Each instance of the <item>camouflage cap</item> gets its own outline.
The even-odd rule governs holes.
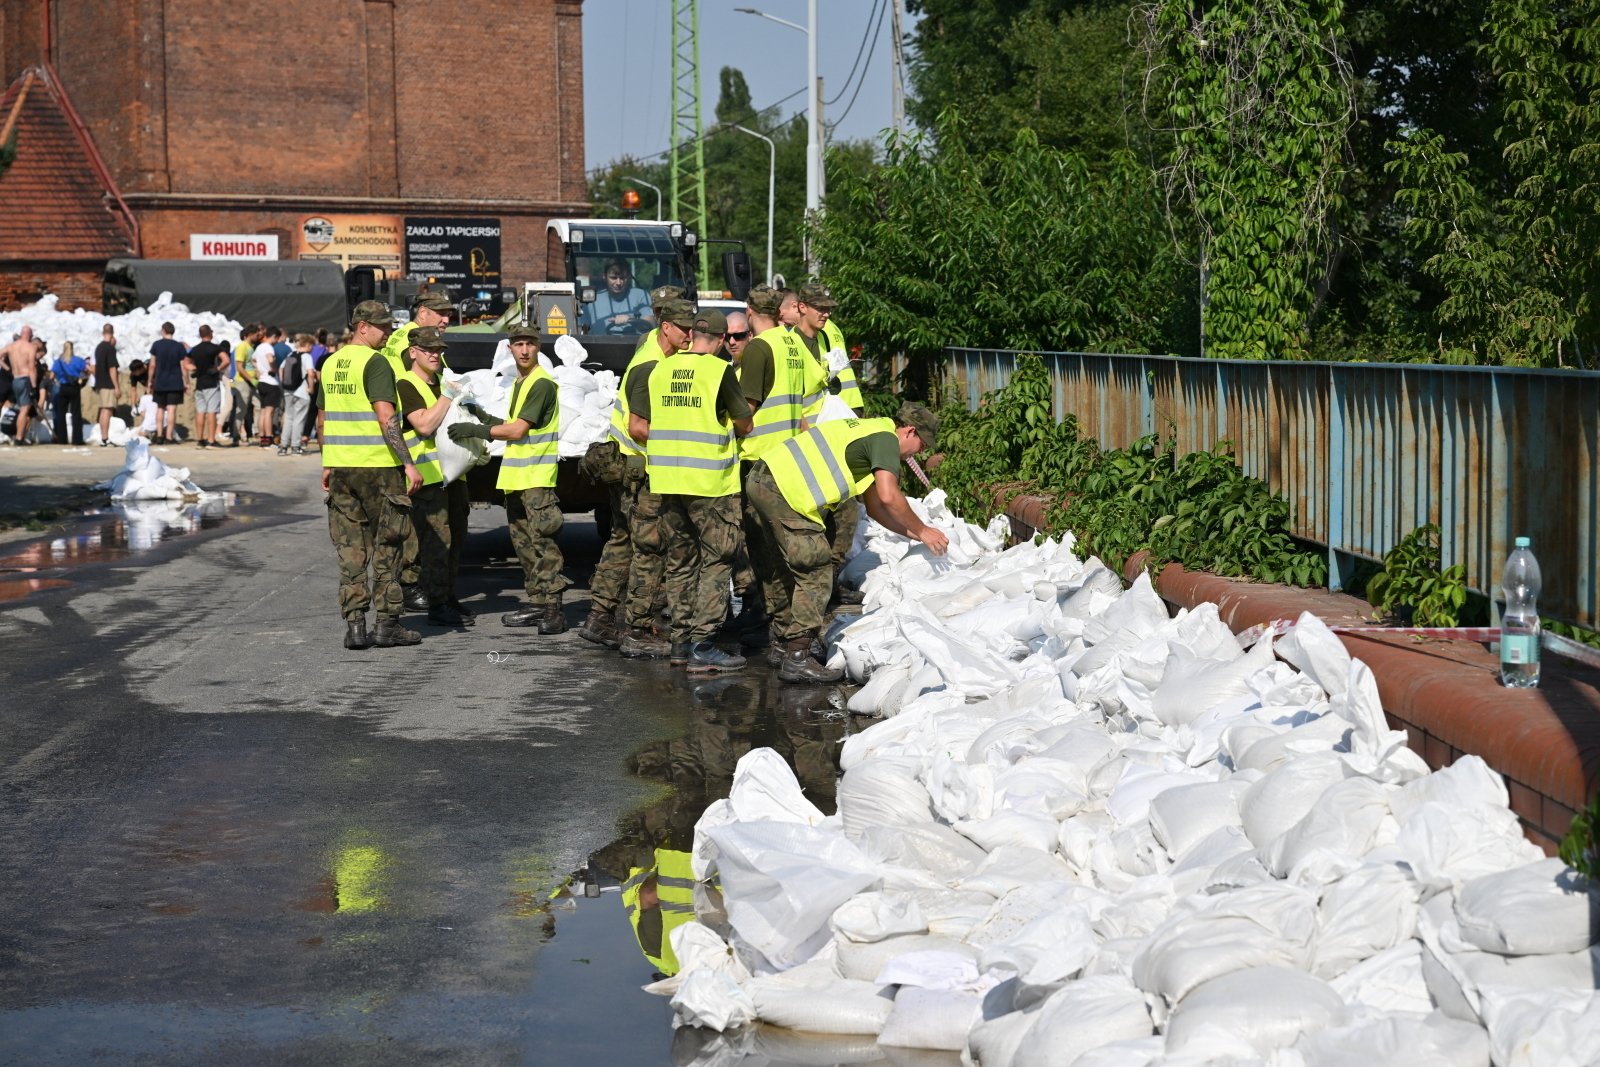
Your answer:
[[[662,305],[670,301],[677,301],[683,299],[685,291],[681,286],[665,285],[652,290],[650,294],[652,309],[659,312]]]
[[[351,322],[352,327],[362,322],[381,327],[391,327],[394,323],[393,315],[389,306],[382,301],[376,300],[367,300],[359,302],[352,311]]]
[[[796,298],[801,302],[820,310],[830,310],[837,307],[837,303],[825,285],[818,281],[809,281],[800,285],[796,291]]]
[[[437,326],[432,327],[418,327],[412,330],[408,339],[409,346],[435,351],[443,351],[447,346],[443,330]]]
[[[922,442],[925,452],[935,449],[940,420],[938,415],[925,406],[919,403],[907,401],[900,406],[895,418],[897,423],[914,428]]]
[[[513,341],[521,339],[526,340],[531,340],[537,343],[541,338],[537,327],[524,321],[512,325],[507,329],[508,340]]]
[[[707,309],[699,312],[696,316],[692,328],[696,331],[712,335],[720,335],[727,332],[727,323],[725,315],[721,311],[714,309]]]
[[[670,323],[685,329],[693,329],[696,321],[696,312],[693,304],[685,300],[673,299],[664,302],[655,308],[659,320],[663,323]]]
[[[412,304],[413,310],[423,308],[442,313],[448,313],[455,309],[448,292],[436,289],[431,290],[423,289],[416,294]]]
[[[783,299],[782,293],[777,289],[765,284],[752,287],[749,291],[746,299],[749,309],[753,312],[769,318],[777,318]]]

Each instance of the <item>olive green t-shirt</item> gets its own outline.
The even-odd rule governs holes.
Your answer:
[[[406,380],[396,379],[396,386],[399,403],[403,413],[407,415],[420,411],[424,411],[431,407],[435,400],[430,400],[423,396],[412,382]]]
[[[749,341],[741,358],[739,378],[743,396],[758,407],[770,395],[775,378],[773,353],[769,343],[764,339],[757,337]]]
[[[857,479],[877,470],[886,470],[898,475],[901,462],[898,437],[893,432],[881,431],[851,442],[845,449],[845,458],[852,480]]]
[[[633,367],[624,384],[624,389],[630,413],[639,413],[642,418],[648,418],[649,400],[648,384],[650,375],[660,361],[646,362]]]
[[[520,411],[510,414],[509,422],[520,418],[532,428],[545,425],[555,412],[558,401],[556,383],[549,379],[543,379],[534,383],[523,398]]]
[[[737,373],[732,365],[724,363],[715,354],[705,354],[705,358],[716,360],[723,365],[724,371],[720,384],[716,404],[716,415],[732,420],[750,419],[751,413],[740,387]],[[648,388],[648,375],[645,379],[646,387],[636,394],[630,379],[629,401],[630,411],[648,421],[650,417],[650,396]],[[636,373],[632,378],[636,379],[641,376]],[[656,365],[652,365],[649,369],[654,370]]]

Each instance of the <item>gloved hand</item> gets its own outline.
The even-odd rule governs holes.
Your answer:
[[[451,425],[446,429],[451,440],[459,444],[463,444],[474,439],[487,441],[490,436],[488,426],[481,423],[458,422]]]
[[[458,400],[464,395],[463,383],[445,377],[441,382],[440,391],[441,395],[452,400]],[[470,392],[464,394],[470,396]]]
[[[841,372],[849,367],[850,359],[847,353],[843,349],[833,348],[826,355],[826,363],[830,372],[830,377],[837,377]]]
[[[473,401],[462,404],[463,409],[486,427],[503,424],[504,420],[488,413]]]

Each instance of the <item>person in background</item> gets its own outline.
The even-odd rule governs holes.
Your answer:
[[[117,405],[117,395],[119,384],[119,373],[116,355],[116,339],[113,325],[108,323],[103,326],[102,337],[95,350],[93,388],[95,392],[101,447],[111,447],[108,438],[111,418]]]
[[[284,396],[284,411],[278,456],[287,455],[291,450],[295,456],[304,455],[307,416],[311,402],[308,368],[315,339],[311,335],[303,333],[295,337],[292,352],[280,361],[276,371]]]
[[[604,273],[605,288],[598,291],[595,302],[584,306],[583,317],[588,327],[587,332],[617,336],[642,334],[654,326],[650,297],[644,290],[633,285],[630,267],[624,259],[614,258],[606,261]]]
[[[151,388],[160,411],[157,430],[153,441],[157,444],[177,444],[177,408],[182,404],[186,390],[184,365],[187,355],[186,348],[172,337],[176,329],[171,322],[164,322],[161,327],[161,336],[150,348],[151,361],[150,368]]]
[[[248,439],[252,421],[252,412],[256,395],[256,378],[254,366],[254,349],[260,343],[263,328],[257,323],[250,323],[243,328],[241,339],[233,351],[232,389],[234,394],[234,401],[229,422],[230,447],[236,447]]]
[[[153,439],[158,429],[159,408],[152,393],[147,390],[141,392],[135,385],[134,424],[132,430],[134,434],[149,440]],[[148,373],[148,368],[144,361],[136,359],[129,366],[130,377],[137,381]]]
[[[18,337],[0,354],[7,362],[12,378],[10,399],[16,411],[15,441],[20,445],[31,444],[27,432],[40,387],[42,372],[39,359],[39,351],[31,327],[24,325]]]
[[[258,407],[257,422],[257,438],[260,447],[270,447],[274,441],[274,426],[277,410],[282,400],[283,392],[275,373],[275,368],[279,357],[276,352],[276,326],[265,332],[263,342],[254,349],[255,372]]]
[[[745,311],[730,311],[726,317],[728,332],[726,333],[722,353],[737,369],[741,365],[743,353],[752,336],[752,331]]]
[[[130,406],[137,408],[141,397],[149,392],[149,367],[145,360],[135,359],[129,365]]]
[[[74,347],[70,341],[64,343],[62,354],[51,364],[51,374],[56,383],[55,395],[52,402],[53,440],[60,444],[82,445],[84,441],[81,401],[81,391],[88,378],[89,368],[87,361],[74,353]]]
[[[219,446],[218,435],[218,424],[222,406],[222,376],[226,367],[224,350],[214,342],[211,326],[203,325],[198,328],[199,342],[189,350],[189,364],[194,377],[197,445],[202,449]]]
[[[447,495],[434,436],[454,402],[453,391],[439,380],[446,344],[441,326],[416,327],[406,333],[411,345],[405,359],[408,369],[397,378],[397,393],[406,424],[405,437],[411,456],[423,478],[423,484],[413,497],[413,524],[418,545],[419,578],[427,602],[427,621],[435,625],[457,627],[476,623],[470,615],[463,615],[450,606],[456,577],[450,567],[450,532]]]

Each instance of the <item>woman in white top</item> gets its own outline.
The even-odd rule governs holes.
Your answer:
[[[274,442],[274,423],[276,412],[282,397],[282,389],[275,375],[276,363],[275,351],[272,343],[278,335],[270,334],[252,350],[256,366],[258,411],[257,422],[258,445],[269,448]]]

